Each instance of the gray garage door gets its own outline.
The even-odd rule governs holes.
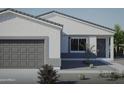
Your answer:
[[[0,40],[0,68],[37,68],[41,67],[42,64],[43,66],[44,60],[44,41],[42,40]]]

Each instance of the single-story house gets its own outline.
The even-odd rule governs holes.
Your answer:
[[[69,15],[68,15],[54,11],[50,12],[37,16],[30,15],[16,10],[14,9],[5,9],[1,11],[0,12],[0,68],[39,68],[44,64],[48,64],[52,65],[55,69],[60,69],[61,65],[61,60],[85,60],[87,57],[87,46],[91,47],[93,48],[91,60],[103,60],[112,61],[114,53],[113,50],[114,45],[113,44],[113,40],[114,30],[91,22],[76,18]]]

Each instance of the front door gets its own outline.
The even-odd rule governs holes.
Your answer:
[[[106,55],[106,39],[97,39],[97,57],[104,58]]]

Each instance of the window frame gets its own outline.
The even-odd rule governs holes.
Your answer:
[[[88,42],[88,38],[86,37],[78,37],[72,36],[74,37],[70,37],[70,53],[86,53],[86,50],[78,50],[77,51],[71,50],[71,40],[74,39],[78,39],[78,49],[79,49],[79,39],[85,39],[86,41],[86,46]]]

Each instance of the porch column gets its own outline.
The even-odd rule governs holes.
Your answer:
[[[109,58],[110,49],[109,40],[111,38],[107,37],[106,38],[106,58]]]
[[[96,56],[97,54],[97,40],[96,36],[90,36],[89,39],[89,43],[90,49],[92,47],[94,48],[92,50],[94,51],[92,51]],[[94,46],[95,47],[93,47],[93,46]]]
[[[114,60],[114,37],[112,35],[110,38],[110,59],[113,60]]]

